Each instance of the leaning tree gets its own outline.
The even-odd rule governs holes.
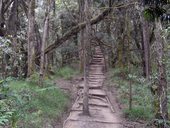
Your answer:
[[[163,29],[162,25],[161,20],[167,20],[170,18],[168,14],[166,14],[166,10],[164,7],[168,5],[170,2],[169,0],[144,0],[143,2],[146,7],[144,11],[144,16],[149,20],[153,22],[155,26],[154,34],[155,38],[155,44],[154,42],[156,56],[157,64],[157,77],[154,83],[151,88],[152,91],[154,96],[154,107],[155,117],[157,121],[161,122],[163,123],[159,124],[159,127],[163,128],[167,128],[168,115],[167,98],[167,82],[166,73],[165,56],[165,40],[163,36],[162,35]]]

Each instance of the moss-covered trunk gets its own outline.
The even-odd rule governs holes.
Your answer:
[[[155,34],[156,41],[155,42],[155,49],[157,56],[156,55],[157,63],[157,71],[158,75],[154,86],[152,86],[152,88],[154,96],[154,106],[155,118],[161,121],[161,124],[157,127],[163,128],[167,128],[166,121],[168,120],[168,116],[167,99],[167,85],[166,74],[166,70],[164,61],[165,57],[164,48],[164,40],[162,36],[161,35],[162,30],[162,26],[160,21],[156,21],[155,24],[156,25]]]

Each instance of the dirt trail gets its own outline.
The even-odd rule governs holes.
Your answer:
[[[72,107],[69,117],[66,119],[63,125],[63,128],[122,128],[122,127],[120,119],[115,110],[112,106],[106,92],[105,92],[103,88],[103,84],[105,77],[105,75],[103,71],[104,67],[104,60],[103,55],[100,49],[100,47],[96,47],[95,51],[95,55],[93,57],[92,61],[90,65],[89,78],[88,76],[89,82],[89,102],[90,116],[83,116],[82,113],[83,93],[83,91],[84,83],[80,84],[79,83],[78,95],[76,100]]]

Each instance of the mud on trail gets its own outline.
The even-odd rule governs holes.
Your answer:
[[[88,81],[89,79],[89,106],[90,116],[86,116],[82,115],[83,103],[83,90],[84,84],[83,82],[78,85],[78,95],[75,102],[72,107],[70,113],[70,114],[63,124],[63,128],[121,128],[124,126],[120,123],[122,122],[120,116],[116,111],[116,110],[110,101],[106,92],[103,88],[103,84],[105,77],[104,70],[103,72],[104,66],[104,58],[102,53],[100,47],[96,47],[94,56],[90,65],[89,72]]]

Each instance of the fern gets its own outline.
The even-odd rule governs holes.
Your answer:
[[[7,112],[0,112],[0,126],[4,126],[9,123],[11,118],[12,118],[13,114],[13,112],[11,111]]]

